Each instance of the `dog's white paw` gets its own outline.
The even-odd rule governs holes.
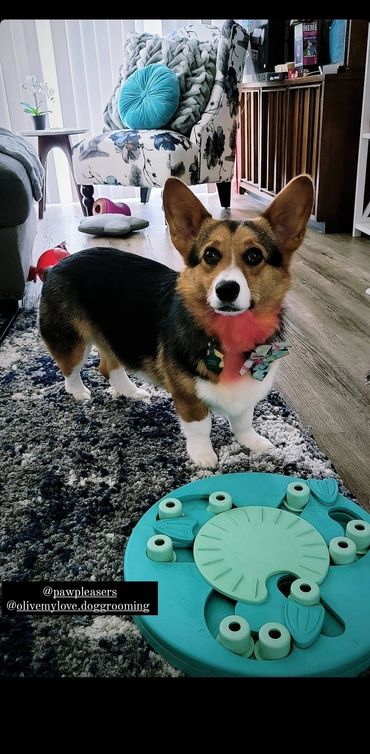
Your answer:
[[[110,393],[113,398],[117,398],[121,396],[136,400],[143,400],[150,397],[150,393],[142,388],[136,388],[132,390],[122,389],[118,389],[112,386],[108,389]]]
[[[67,393],[72,394],[76,401],[86,401],[91,399],[91,392],[87,387],[83,386],[78,388],[74,389],[67,387],[66,388]]]
[[[253,430],[240,434],[236,437],[240,444],[250,449],[250,451],[257,455],[268,452],[274,448],[273,444],[266,438],[260,435]]]
[[[200,442],[193,442],[187,442],[187,448],[188,454],[193,462],[197,465],[201,467],[210,468],[214,468],[217,464],[218,460],[217,456],[212,447],[210,443]]]
[[[143,400],[150,397],[150,393],[146,390],[142,388],[137,388],[135,392],[128,397],[138,400]]]

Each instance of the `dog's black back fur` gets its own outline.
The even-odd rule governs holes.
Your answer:
[[[94,247],[69,256],[47,272],[43,289],[40,322],[41,334],[50,339],[50,335],[43,324],[43,307],[48,306],[48,330],[53,330],[54,335],[61,328],[62,310],[68,307],[68,321],[73,320],[73,311],[86,314],[88,319],[106,338],[115,354],[124,364],[133,369],[141,369],[143,358],[155,358],[160,344],[187,372],[196,375],[196,362],[206,354],[207,335],[197,327],[191,314],[186,308],[176,290],[178,273],[160,263],[131,253],[104,247]],[[53,306],[53,323],[50,322],[50,310]],[[68,335],[65,322],[64,334]],[[71,343],[71,334],[66,338]]]

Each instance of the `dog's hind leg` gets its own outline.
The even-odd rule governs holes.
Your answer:
[[[109,376],[109,381],[115,395],[121,395],[136,399],[143,399],[149,397],[148,391],[138,387],[130,380],[123,366],[118,366],[110,371]]]
[[[145,390],[136,386],[129,378],[124,367],[112,353],[101,351],[101,356],[99,368],[104,377],[108,379],[112,389],[113,395],[117,396],[121,395],[135,399],[143,399],[149,397],[149,393]]]
[[[62,353],[56,351],[51,344],[46,341],[49,350],[62,372],[65,378],[65,388],[66,392],[72,394],[75,399],[81,401],[90,399],[91,395],[90,390],[83,384],[80,373],[82,368],[88,357],[91,349],[91,344],[79,343],[69,350]]]
[[[91,343],[80,334],[75,328],[73,324],[62,318],[50,317],[45,306],[42,306],[40,313],[40,331],[43,339],[49,351],[54,358],[65,378],[65,388],[67,392],[73,395],[76,400],[86,400],[90,398],[90,390],[83,384],[80,373],[82,367],[87,359],[91,349]]]
[[[80,372],[89,355],[91,348],[91,344],[80,342],[69,350],[62,353],[55,350],[51,344],[46,341],[49,349],[65,378],[65,388],[66,392],[72,394],[75,399],[81,401],[90,399],[91,395],[90,390],[86,387],[82,381]]]
[[[86,387],[82,381],[80,372],[90,353],[91,349],[91,344],[86,344],[82,343],[75,347],[68,357],[61,360],[60,356],[55,358],[65,377],[65,386],[66,392],[72,394],[76,400],[88,400],[91,396],[90,390]]]

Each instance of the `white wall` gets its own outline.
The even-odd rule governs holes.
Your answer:
[[[35,74],[40,81],[46,81],[56,92],[55,104],[48,105],[53,111],[49,116],[49,127],[87,128],[93,136],[104,128],[103,110],[118,80],[120,66],[123,56],[123,44],[131,31],[167,34],[184,24],[201,22],[197,20],[179,19],[119,20],[59,19],[21,20],[2,20],[0,24],[0,125],[15,132],[32,129],[31,116],[24,113],[20,101],[27,99],[22,87],[26,74]],[[54,150],[48,157],[47,194],[48,202],[53,202],[77,200],[75,189],[71,181],[66,158],[60,150]],[[96,188],[95,194],[113,197],[138,195],[139,189],[109,187]],[[214,25],[221,26],[224,20],[211,21]],[[30,142],[36,147],[36,138],[30,138]],[[82,136],[75,136],[76,142]]]

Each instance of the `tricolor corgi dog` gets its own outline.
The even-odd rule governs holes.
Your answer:
[[[238,442],[256,454],[272,449],[271,443],[252,429],[254,405],[271,390],[278,362],[273,355],[285,350],[282,340],[282,304],[290,283],[290,265],[293,253],[301,245],[313,203],[313,183],[309,175],[301,175],[291,181],[277,196],[261,216],[244,222],[213,219],[197,197],[177,178],[169,178],[164,187],[163,206],[172,241],[184,259],[185,267],[180,274],[157,262],[120,250],[96,247],[73,254],[48,271],[43,287],[40,310],[40,328],[42,337],[65,377],[65,389],[78,400],[87,400],[91,394],[81,380],[80,372],[93,344],[99,349],[101,371],[117,394],[134,399],[144,399],[148,394],[129,379],[126,370],[146,375],[149,380],[162,386],[172,395],[190,458],[199,466],[214,467],[218,461],[210,440],[211,411],[227,416]]]

